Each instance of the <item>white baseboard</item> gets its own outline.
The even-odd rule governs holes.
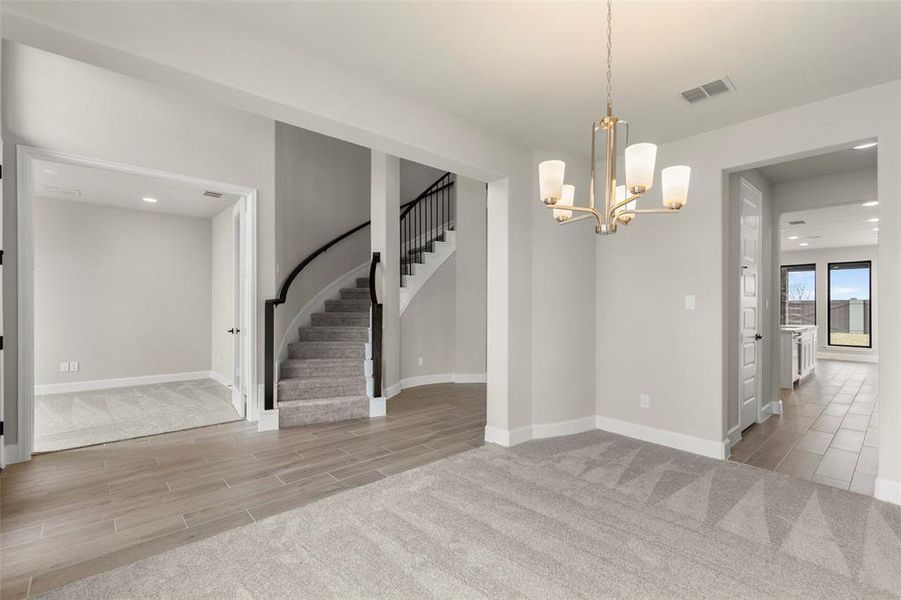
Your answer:
[[[741,432],[740,425],[736,425],[728,431],[726,440],[727,450],[731,450],[731,447],[741,439]]]
[[[370,397],[369,402],[369,418],[386,416],[386,397],[380,397],[374,398]]]
[[[232,387],[232,379],[228,378],[213,370],[209,371],[209,378],[217,382],[226,387]]]
[[[262,410],[259,415],[258,422],[258,431],[262,432],[265,431],[279,430],[279,412],[277,408],[270,410]]]
[[[424,385],[429,385],[443,383],[487,383],[487,373],[439,373],[426,375],[409,377],[401,380],[399,385],[401,390]]]
[[[879,363],[879,355],[865,354],[845,353],[841,352],[817,352],[817,359],[871,363]]]
[[[383,390],[383,394],[386,399],[397,395],[401,392],[402,388],[401,382],[387,387]]]
[[[508,447],[528,441],[576,434],[595,429],[595,416],[589,416],[572,420],[542,424],[536,424],[511,430],[504,430],[490,425],[486,427],[485,441]]]
[[[759,422],[763,422],[771,416],[774,415],[778,415],[782,414],[782,400],[773,400],[762,407],[760,411]]]
[[[876,477],[874,493],[875,498],[891,503],[901,505],[901,482]]]
[[[487,373],[455,373],[453,381],[456,383],[487,383]]]
[[[109,389],[145,385],[205,379],[213,379],[211,371],[198,371],[196,372],[188,372],[121,378],[55,384],[35,385],[34,394],[40,395]]]
[[[717,459],[726,459],[728,440],[719,441],[709,440],[688,435],[597,415],[596,420],[596,425],[598,429],[657,444]]]

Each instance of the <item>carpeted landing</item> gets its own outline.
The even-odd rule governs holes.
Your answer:
[[[854,598],[895,597],[901,593],[901,508],[863,496],[737,463],[713,460],[599,431],[531,443],[510,449],[488,445],[321,501],[55,590],[46,598],[413,598],[728,597],[751,598]]]

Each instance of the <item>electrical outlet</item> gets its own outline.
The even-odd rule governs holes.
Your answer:
[[[685,310],[694,310],[696,307],[696,300],[695,295],[685,295]]]
[[[59,364],[59,368],[60,372],[69,372],[69,363],[67,362],[60,362]]]
[[[643,408],[649,408],[650,404],[650,395],[648,394],[640,394],[640,406]]]
[[[79,370],[79,363],[77,362],[69,362],[69,371],[72,372],[78,372]]]
[[[418,360],[418,365],[423,367],[424,361],[423,357],[419,357]]]

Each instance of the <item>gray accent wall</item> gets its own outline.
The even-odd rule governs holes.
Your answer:
[[[210,370],[212,231],[210,220],[37,197],[33,202],[34,256],[35,385],[41,385]],[[78,372],[60,372],[59,362],[79,361]]]

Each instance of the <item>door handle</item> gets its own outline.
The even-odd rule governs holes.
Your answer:
[[[758,341],[763,339],[763,337],[761,334],[757,333],[754,337],[755,340]]]
[[[236,331],[234,328],[231,328],[227,330],[227,333],[233,334],[237,332]]]

